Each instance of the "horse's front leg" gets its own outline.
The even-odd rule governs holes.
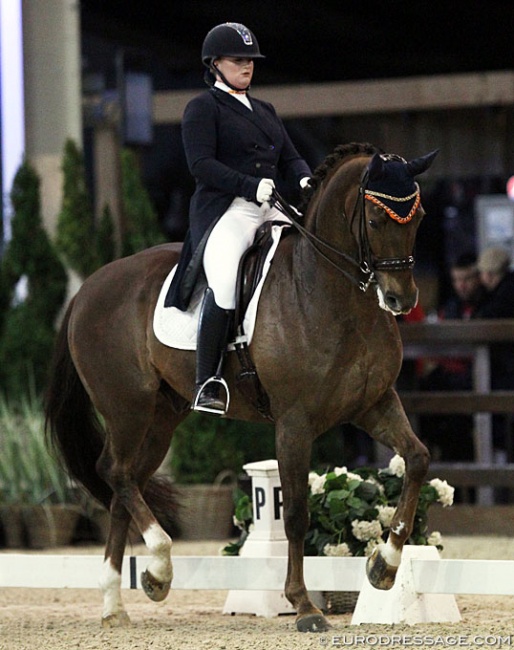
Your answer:
[[[288,541],[288,566],[285,587],[285,594],[297,613],[296,624],[300,632],[318,632],[325,631],[331,627],[321,611],[313,604],[308,595],[304,580],[303,564],[304,552],[304,540],[309,526],[308,502],[308,476],[312,445],[310,440],[297,429],[293,431],[277,424],[277,455],[282,488],[285,530]]]
[[[368,579],[373,586],[379,589],[389,589],[393,586],[400,561],[403,547],[411,534],[420,491],[428,470],[429,462],[429,452],[414,433],[395,390],[391,388],[375,406],[354,422],[365,430],[374,438],[399,454],[405,460],[405,473],[402,491],[391,525],[387,542],[378,546],[368,559],[367,566]]]

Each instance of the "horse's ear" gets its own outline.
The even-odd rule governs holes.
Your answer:
[[[382,177],[384,173],[384,161],[378,153],[375,153],[371,159],[368,165],[368,177],[370,181],[376,180]]]
[[[417,158],[407,163],[407,170],[410,176],[414,177],[422,173],[428,169],[439,152],[439,148],[429,153],[424,156]]]

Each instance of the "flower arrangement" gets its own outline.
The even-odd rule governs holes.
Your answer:
[[[388,467],[383,469],[361,468],[349,471],[344,467],[337,467],[328,473],[320,474],[312,471],[309,475],[309,489],[308,504],[310,515],[310,524],[305,540],[305,555],[343,556],[369,556],[375,547],[385,540],[402,490],[405,464],[402,458],[396,454],[391,460]],[[433,545],[442,550],[440,532],[428,533],[428,508],[435,503],[440,503],[445,507],[453,504],[454,489],[445,481],[435,478],[423,484],[420,493],[412,533],[407,543],[419,545]],[[235,523],[244,531],[238,543],[228,545],[223,550],[223,554],[238,554],[252,524],[250,502],[247,496],[242,498],[236,507]]]

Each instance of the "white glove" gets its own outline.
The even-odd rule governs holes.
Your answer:
[[[267,178],[263,178],[259,183],[256,193],[256,198],[257,202],[262,203],[269,201],[271,197],[273,189],[275,188],[275,184],[273,180]]]
[[[309,185],[310,179],[310,177],[303,177],[299,182],[300,185],[302,189]]]

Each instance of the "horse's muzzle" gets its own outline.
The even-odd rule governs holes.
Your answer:
[[[386,309],[397,315],[402,314],[406,314],[412,310],[416,305],[418,301],[418,292],[417,288],[414,292],[407,296],[398,294],[392,291],[387,291],[383,294],[383,298]]]

